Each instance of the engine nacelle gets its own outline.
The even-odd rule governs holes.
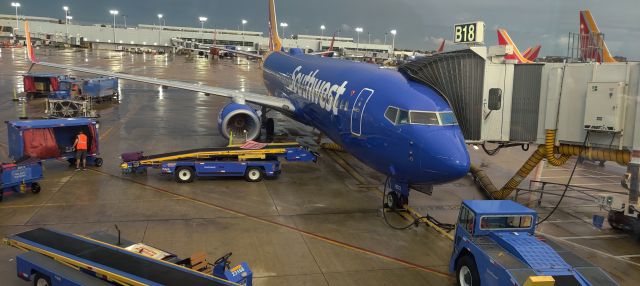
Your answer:
[[[222,136],[228,139],[232,133],[234,138],[246,138],[248,140],[254,140],[258,138],[260,134],[261,124],[261,120],[256,111],[248,105],[235,103],[229,103],[221,111],[218,118],[218,128]]]

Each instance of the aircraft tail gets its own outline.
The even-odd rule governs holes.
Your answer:
[[[539,55],[540,49],[541,51],[541,46],[539,45],[536,46],[532,48],[529,48],[523,52],[523,56],[529,60],[531,61],[535,61]]]
[[[611,54],[604,40],[604,38],[589,10],[579,11],[580,19],[580,52],[582,58],[594,59],[599,62],[617,62]]]
[[[282,48],[282,43],[279,37],[278,32],[278,24],[276,16],[275,1],[273,0],[269,0],[269,33],[270,37],[269,46],[271,51],[280,51]]]
[[[443,38],[437,50],[436,49],[436,53],[440,53],[444,52],[444,49],[446,40],[444,39]]]
[[[336,34],[337,33],[334,33],[328,49],[327,52],[329,52],[333,51],[334,45]],[[333,55],[333,53],[328,53],[330,54],[322,54],[323,57],[328,57],[326,56],[332,57]]]
[[[28,21],[25,21],[24,25],[25,27],[26,44],[27,46],[28,58],[30,62],[35,63],[37,62],[33,48],[30,35]]]
[[[513,50],[513,54],[512,54],[505,56],[506,61],[507,60],[514,60],[518,62],[519,63],[532,63],[532,61],[523,56],[518,49],[510,37],[505,29],[499,29],[497,30],[498,38],[498,44],[501,45],[507,45],[511,46]]]

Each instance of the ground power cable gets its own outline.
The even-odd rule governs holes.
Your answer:
[[[562,194],[560,198],[549,214],[541,220],[540,220],[536,223],[536,227],[542,223],[552,216],[559,206],[563,200],[567,191],[568,190],[576,170],[578,163],[582,157],[583,151],[585,150],[588,140],[590,133],[588,130],[587,133],[583,142],[581,150],[577,158],[564,189]]]

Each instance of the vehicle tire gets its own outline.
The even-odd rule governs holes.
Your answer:
[[[391,209],[395,210],[396,209],[400,209],[403,207],[402,204],[400,197],[397,192],[393,191],[391,191],[387,193],[386,202],[386,206]]]
[[[35,274],[33,280],[33,285],[36,286],[50,286],[52,285],[49,278],[43,275],[39,274]]]
[[[262,180],[264,175],[261,169],[256,167],[248,167],[245,173],[245,179],[249,182],[258,182]]]
[[[39,193],[41,190],[41,186],[37,183],[35,182],[31,184],[31,192],[35,194]]]
[[[471,256],[466,255],[461,257],[460,257],[456,264],[456,280],[458,286],[472,286],[481,285],[480,279],[476,264],[474,260]]]
[[[101,167],[103,163],[103,159],[101,158],[95,158],[94,163],[95,166],[97,167]]]
[[[176,170],[174,175],[176,182],[181,183],[189,183],[193,182],[195,176],[194,171],[192,168],[188,167],[178,167]]]

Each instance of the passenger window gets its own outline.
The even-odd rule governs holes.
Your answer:
[[[459,217],[459,225],[466,230],[471,234],[473,234],[474,222],[475,217],[474,215],[467,207],[463,206],[461,209]]]
[[[433,125],[439,125],[438,117],[436,113],[430,112],[417,112],[414,111],[410,112],[410,120],[411,124]]]
[[[392,123],[395,124],[396,122],[396,118],[398,113],[398,109],[394,107],[388,107],[385,113],[385,117]]]
[[[408,114],[408,112],[404,110],[399,110],[398,116],[396,122],[399,124],[405,124],[409,123]]]

